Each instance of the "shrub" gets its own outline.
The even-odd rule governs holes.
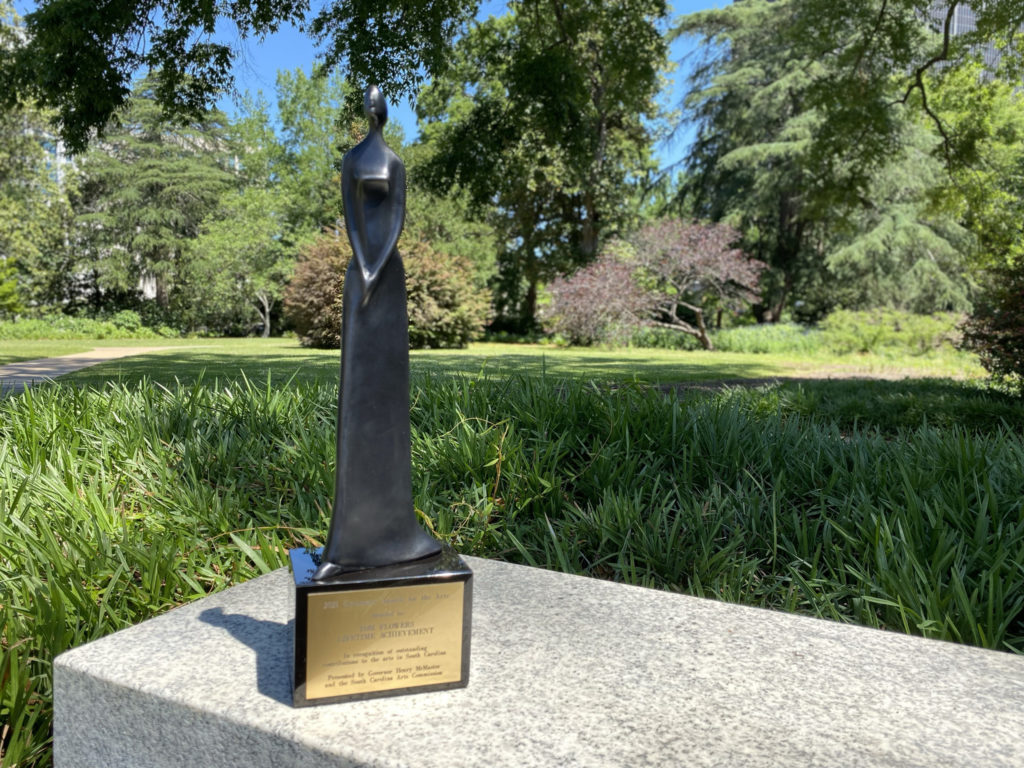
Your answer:
[[[976,306],[974,311],[964,324],[963,346],[977,354],[983,366],[998,380],[1014,389],[1024,393],[1024,268],[1015,271],[1006,270],[999,286],[989,292]]]
[[[131,328],[120,327],[115,320],[103,320],[60,314],[46,314],[38,317],[24,318],[11,322],[0,322],[0,340],[44,340],[101,339],[147,339],[158,338],[160,334],[140,324]],[[137,319],[138,315],[133,312],[129,312]]]
[[[462,258],[435,250],[424,241],[410,241],[402,250],[406,271],[408,302],[410,347],[415,348],[460,348],[479,337],[488,319],[490,304],[488,295],[473,284],[471,265]]]
[[[754,298],[763,263],[747,258],[741,251],[729,246],[740,237],[736,231],[726,226],[668,219],[648,225],[635,234],[630,242],[614,241],[591,263],[568,277],[556,279],[549,287],[552,299],[546,313],[549,328],[583,344],[596,342],[625,343],[636,337],[639,327],[651,326],[669,329],[697,338],[704,349],[713,349],[704,314],[711,308],[736,307]],[[662,344],[665,336],[646,336]]]
[[[651,300],[634,278],[635,265],[617,259],[612,252],[605,251],[594,262],[581,268],[568,278],[556,278],[548,288],[552,300],[544,309],[544,318],[550,331],[564,335],[576,344],[588,345],[597,342],[613,342],[622,341],[642,326]]]
[[[0,317],[15,316],[24,309],[19,295],[17,279],[17,271],[13,257],[9,256],[0,257]]]
[[[139,331],[143,326],[142,320],[137,312],[133,310],[121,310],[113,315],[110,320],[116,327],[126,331],[133,332]]]
[[[633,347],[652,349],[681,350],[692,351],[702,348],[696,337],[666,328],[644,326],[635,330],[630,339],[629,345]],[[717,346],[717,334],[712,335]]]
[[[351,247],[344,235],[333,235],[325,233],[301,250],[294,274],[284,292],[283,306],[285,319],[299,335],[301,344],[306,347],[323,348],[340,348],[341,308],[345,272],[352,257]]]
[[[725,224],[690,222],[673,219],[667,219],[647,225],[634,235],[632,240],[641,283],[648,288],[651,302],[648,322],[658,326],[672,328],[697,338],[705,349],[714,349],[705,321],[706,313],[713,307],[740,308],[757,298],[761,273],[767,267],[763,262],[750,258],[733,245],[740,240],[740,233]]]
[[[794,323],[767,323],[727,329],[715,332],[713,338],[716,348],[721,351],[760,354],[790,354],[794,353],[811,354],[821,351],[826,344],[820,330]]]
[[[920,315],[892,310],[853,312],[844,310],[835,312],[822,321],[820,329],[795,323],[770,323],[722,329],[711,333],[714,346],[719,351],[754,354],[813,354],[830,350],[840,354],[893,351],[899,353],[920,354],[957,342],[960,334],[957,330],[958,315],[951,313]],[[633,333],[630,344],[637,347],[672,349],[695,349],[699,347],[692,338],[662,328],[642,328]]]
[[[408,299],[410,346],[414,348],[441,348],[462,347],[480,334],[487,319],[490,300],[473,285],[471,268],[463,259],[434,250],[428,243],[403,236],[399,246],[405,264]],[[350,244],[343,236],[323,235],[301,252],[294,276],[285,291],[284,300],[285,317],[299,335],[303,346],[337,349],[340,345],[344,275],[352,256]]]
[[[948,345],[953,346],[959,339],[958,325],[962,317],[955,313],[939,313],[932,315],[918,315],[896,310],[881,309],[868,311],[837,310],[820,323],[826,345],[838,354],[880,352],[886,349],[913,354],[920,354]]]

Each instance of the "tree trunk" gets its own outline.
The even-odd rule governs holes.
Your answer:
[[[696,317],[697,327],[699,333],[698,338],[704,349],[709,351],[714,349],[712,341],[707,332],[703,310],[695,310],[694,313]]]
[[[262,309],[258,309],[261,315],[263,321],[262,338],[269,338],[271,330],[271,311],[272,305],[265,295],[259,295],[258,298],[262,306]]]
[[[527,333],[533,331],[536,327],[536,312],[538,292],[538,279],[535,273],[528,275],[529,282],[521,313],[523,331]]]
[[[696,327],[677,318],[673,321],[668,322],[659,320],[652,320],[648,322],[657,327],[665,328],[692,336],[698,339],[704,349],[710,351],[714,350],[714,345],[704,325],[702,317],[698,316],[699,325]]]
[[[99,283],[99,271],[93,268],[92,273],[93,278],[92,283],[92,290],[91,297],[94,308],[98,313],[102,308],[103,301],[102,292]]]
[[[787,269],[784,274],[783,288],[776,303],[771,309],[771,318],[770,322],[775,323],[780,321],[790,294],[792,290],[794,281],[793,272],[791,269]]]
[[[581,224],[581,232],[580,251],[586,262],[590,262],[597,257],[599,237],[599,228],[597,220],[598,215],[592,194],[588,191],[584,195],[584,208],[586,217]]]
[[[157,275],[155,281],[156,285],[155,290],[155,300],[160,308],[166,310],[169,305],[169,294],[166,282],[162,275]]]

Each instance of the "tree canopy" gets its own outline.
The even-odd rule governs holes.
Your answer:
[[[511,327],[527,331],[534,321],[539,283],[594,258],[603,239],[627,227],[636,210],[626,202],[636,195],[632,189],[652,170],[650,121],[657,116],[656,97],[668,50],[660,27],[668,10],[662,0],[606,0],[597,4],[578,0],[514,3],[508,15],[478,24],[457,44],[453,67],[424,90],[418,103],[424,140],[430,151],[416,179],[439,193],[463,192],[476,207],[488,209],[504,243],[499,256],[498,311]]]
[[[323,58],[328,69],[340,64],[353,82],[374,82],[393,97],[412,93],[424,77],[444,70],[454,36],[475,12],[479,0],[438,0],[424,4],[393,0],[331,0],[309,19],[309,0],[263,0],[217,4],[203,0],[152,0],[96,3],[91,0],[40,0],[36,9],[25,16],[27,35],[15,46],[0,48],[0,80],[9,85],[0,96],[4,107],[31,100],[55,111],[62,137],[73,151],[83,151],[94,132],[103,132],[114,115],[129,102],[133,80],[141,71],[157,72],[152,85],[154,97],[167,116],[194,120],[233,83],[232,67],[239,50],[215,37],[218,21],[233,24],[240,42],[250,38],[260,39],[284,25],[298,25],[324,46]]]
[[[933,107],[933,75],[973,64],[988,46],[998,57],[1007,79],[1019,81],[1023,70],[1018,36],[1024,23],[1024,0],[988,0],[970,3],[966,0],[793,0],[791,22],[780,34],[783,43],[791,48],[794,57],[820,63],[808,93],[808,103],[822,115],[822,123],[814,138],[814,155],[823,161],[835,156],[853,164],[860,173],[853,179],[864,189],[871,171],[899,150],[901,129],[895,105],[909,105],[927,115],[943,140],[943,151],[948,162],[955,162],[956,130]],[[973,24],[954,27],[954,21],[969,8]]]
[[[207,112],[202,119],[185,126],[168,122],[156,103],[154,82],[147,79],[140,83],[118,125],[81,163],[82,183],[76,206],[79,238],[88,243],[97,290],[132,294],[141,282],[150,284],[158,305],[166,310],[170,305],[184,259],[188,241],[198,235],[201,223],[218,205],[223,194],[236,182],[228,169],[229,155],[223,115]]]
[[[578,343],[629,341],[629,335],[642,326],[664,328],[695,337],[706,350],[714,348],[705,320],[708,309],[738,309],[757,297],[757,284],[764,265],[733,247],[740,234],[726,225],[663,219],[646,224],[626,241],[617,239],[608,244],[596,260],[584,266],[570,276],[553,280],[549,288],[552,300],[544,312],[553,328]]]
[[[939,140],[903,105],[893,104],[885,111],[894,144],[875,162],[866,166],[838,153],[823,155],[819,141],[828,131],[828,112],[816,103],[818,87],[832,75],[836,62],[798,55],[788,35],[806,11],[804,0],[749,0],[687,17],[680,28],[703,35],[709,54],[695,70],[687,103],[698,123],[698,136],[688,157],[688,174],[675,205],[704,218],[728,223],[740,229],[745,250],[770,266],[762,281],[762,301],[753,308],[759,320],[775,321],[792,308],[806,319],[816,319],[835,307],[893,306],[920,311],[968,308],[968,284],[963,275],[963,252],[968,246],[962,226],[933,209],[930,193],[942,182],[943,168],[935,153]]]
[[[994,0],[971,7],[976,26],[965,31],[958,22],[966,3],[911,0],[743,0],[672,21],[665,0],[512,0],[501,18],[476,19],[477,1],[329,0],[312,12],[304,0],[216,3],[182,0],[90,4],[77,0],[41,0],[23,25],[0,0],[0,73],[9,87],[0,96],[0,282],[7,313],[58,303],[66,311],[150,310],[181,329],[279,329],[280,299],[300,248],[325,230],[340,234],[339,174],[342,155],[364,135],[357,100],[367,79],[377,81],[392,99],[416,92],[420,134],[412,145],[392,123],[387,139],[407,164],[411,187],[406,244],[422,257],[422,286],[448,323],[469,294],[493,303],[493,331],[534,332],[547,285],[566,290],[566,275],[614,284],[623,262],[599,258],[611,241],[632,243],[660,217],[707,222],[738,235],[732,267],[765,265],[751,309],[758,321],[816,320],[838,308],[963,311],[1020,272],[1024,153],[1019,60],[1014,35],[1024,17],[1024,0]],[[227,43],[233,23],[239,40],[258,39],[285,24],[297,24],[321,44],[321,59],[309,70],[280,72],[273,98],[245,94],[237,118],[229,120],[208,105],[228,88],[237,42]],[[700,327],[709,277],[660,275],[650,264],[629,271],[644,277],[636,293],[598,300],[609,313],[656,294],[694,299],[661,312],[661,321]],[[696,34],[703,43],[685,103],[672,115],[659,106],[672,38]],[[698,131],[682,174],[656,167],[654,146],[669,121],[695,121]],[[450,268],[468,276],[457,297],[439,290]],[[61,137],[80,153],[67,164]]]

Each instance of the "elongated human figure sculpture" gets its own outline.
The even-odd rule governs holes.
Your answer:
[[[408,320],[404,267],[396,246],[405,221],[405,166],[385,142],[382,129],[387,119],[386,101],[374,85],[365,92],[364,107],[369,123],[369,135],[344,156],[341,182],[346,226],[354,257],[346,273],[343,296],[342,346],[337,439],[336,492],[329,534],[314,580],[324,580],[344,572],[416,560],[439,553],[442,546],[418,525],[412,503],[409,404]]]

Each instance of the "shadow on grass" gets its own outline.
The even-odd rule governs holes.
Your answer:
[[[747,363],[724,359],[710,364],[705,360],[688,362],[683,354],[668,360],[661,359],[645,360],[630,356],[600,355],[589,354],[579,355],[568,352],[555,352],[551,354],[505,353],[493,356],[439,351],[412,353],[412,371],[426,373],[461,374],[473,376],[497,377],[511,375],[569,377],[608,382],[637,381],[647,383],[669,383],[683,381],[703,381],[784,375],[787,369],[767,361],[759,361]]]
[[[908,379],[900,381],[865,379],[823,380],[778,381],[755,388],[735,387],[726,391],[725,398],[743,401],[752,408],[777,408],[849,429],[856,427],[874,428],[885,432],[928,426],[943,429],[959,427],[972,431],[987,432],[1003,427],[1015,432],[1024,431],[1024,399],[1009,396],[978,383],[935,379]]]
[[[208,383],[239,380],[244,377],[255,382],[266,382],[268,378],[278,384],[291,380],[318,382],[335,380],[338,376],[339,364],[338,353],[307,350],[300,350],[295,354],[237,354],[216,350],[205,351],[200,349],[149,353],[99,364],[62,377],[61,381],[83,386],[102,387],[108,382],[131,385],[145,379],[169,386],[176,383],[189,384],[201,379]]]
[[[688,362],[685,358],[645,360],[626,357],[566,354],[516,353],[491,355],[462,351],[413,351],[410,361],[412,375],[460,375],[498,378],[512,375],[568,377],[608,382],[638,381],[648,383],[748,378],[785,374],[785,368],[766,362],[723,361],[713,366],[703,362]],[[246,378],[251,381],[283,383],[290,380],[327,383],[337,381],[340,367],[339,351],[295,348],[284,353],[240,353],[217,349],[171,350],[125,358],[93,366],[62,377],[62,381],[84,386],[101,387],[108,382],[130,385],[146,378],[169,387],[177,382],[188,384],[200,379],[208,383]]]
[[[1010,397],[976,382],[941,379],[907,379],[896,381],[861,378],[817,380],[777,377],[794,372],[767,360],[688,360],[686,356],[647,359],[609,354],[575,354],[570,351],[478,353],[471,351],[431,350],[410,353],[413,383],[426,377],[458,375],[495,381],[517,376],[584,379],[610,385],[633,382],[678,390],[683,397],[719,396],[762,411],[776,409],[836,424],[842,428],[871,427],[886,431],[927,426],[988,431],[1003,425],[1018,432],[1024,429],[1024,399]],[[145,379],[169,386],[203,381],[207,385],[247,379],[257,384],[272,383],[279,386],[287,382],[337,384],[340,364],[338,351],[294,348],[258,352],[224,349],[186,349],[144,354],[97,365],[62,377],[62,381],[101,389],[108,382],[131,385]]]

